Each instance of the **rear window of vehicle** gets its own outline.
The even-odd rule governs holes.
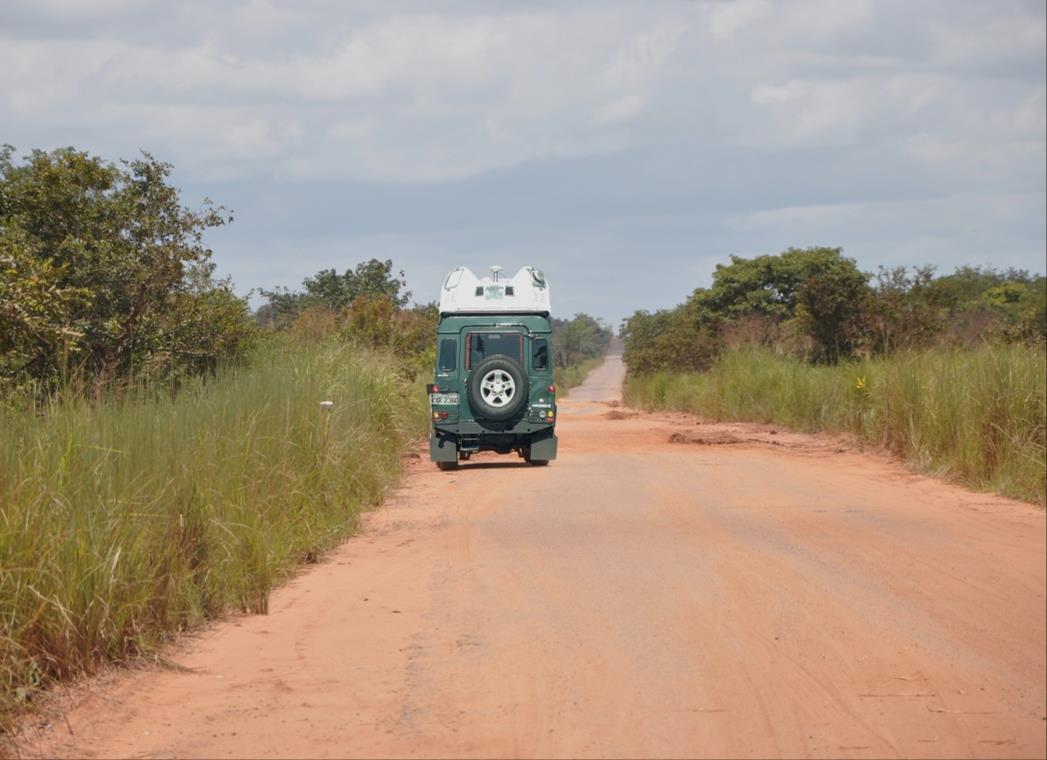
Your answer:
[[[513,332],[509,333],[471,333],[467,336],[465,368],[471,369],[484,360],[493,356],[500,355],[510,358],[522,365],[523,349],[523,334]]]

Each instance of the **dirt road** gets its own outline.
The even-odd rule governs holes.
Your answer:
[[[1043,757],[1045,753],[1045,515],[1041,509],[920,478],[878,458],[840,449],[839,443],[748,426],[703,426],[683,417],[634,415],[606,404],[620,394],[621,362],[613,356],[561,405],[561,458],[547,469],[492,456],[447,474],[419,459],[396,497],[366,520],[365,532],[272,596],[270,615],[238,618],[190,639],[170,656],[188,670],[136,671],[93,688],[64,723],[57,719],[32,752],[92,756],[642,756]]]

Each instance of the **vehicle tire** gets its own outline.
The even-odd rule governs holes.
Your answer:
[[[441,471],[450,471],[458,469],[458,462],[440,461],[436,463],[438,467]]]
[[[467,386],[467,396],[473,412],[477,417],[491,421],[501,421],[509,419],[515,415],[526,405],[529,389],[526,376],[518,363],[505,356],[494,356],[481,362],[470,374]]]

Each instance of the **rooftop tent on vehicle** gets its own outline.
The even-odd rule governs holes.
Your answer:
[[[543,272],[531,266],[523,267],[511,278],[502,277],[500,267],[493,266],[489,277],[479,278],[467,267],[459,267],[450,272],[443,283],[440,296],[439,309],[441,316],[456,314],[532,314],[548,315],[550,311],[549,287]]]

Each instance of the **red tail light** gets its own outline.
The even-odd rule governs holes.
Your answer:
[[[556,392],[556,388],[555,385],[551,385],[547,388],[550,393],[554,393]]]

